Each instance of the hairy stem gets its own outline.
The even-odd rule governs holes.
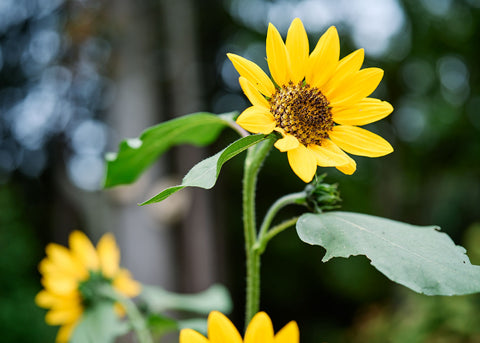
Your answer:
[[[255,199],[257,176],[260,168],[264,160],[271,148],[275,140],[273,136],[266,140],[248,149],[247,156],[245,161],[243,185],[243,215],[246,257],[246,266],[247,272],[245,325],[246,327],[254,315],[259,311],[260,297],[260,255],[254,247],[256,242],[256,238],[257,232],[255,218]]]

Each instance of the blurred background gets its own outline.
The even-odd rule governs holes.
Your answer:
[[[374,95],[393,104],[395,111],[387,118],[366,128],[383,135],[395,148],[394,154],[378,159],[356,158],[359,170],[351,177],[329,168],[327,182],[337,182],[343,198],[343,209],[382,216],[419,225],[436,224],[467,249],[472,263],[480,264],[480,6],[479,0],[301,0],[295,1],[239,0],[150,0],[138,1],[48,0],[0,0],[0,330],[4,342],[52,342],[57,329],[44,324],[44,311],[34,305],[33,298],[41,288],[37,266],[48,242],[66,243],[69,231],[83,229],[95,243],[106,230],[115,233],[122,252],[122,262],[139,281],[179,292],[198,292],[219,281],[231,290],[235,306],[230,316],[238,327],[242,327],[245,273],[241,219],[241,183],[243,155],[227,163],[214,190],[184,190],[163,204],[140,207],[136,205],[158,191],[178,182],[195,163],[225,147],[236,135],[226,131],[215,145],[204,149],[180,146],[167,154],[135,184],[102,191],[105,152],[116,151],[120,139],[136,137],[148,126],[191,112],[206,111],[217,113],[244,109],[248,104],[238,85],[238,75],[225,55],[231,51],[254,61],[265,68],[265,38],[268,22],[272,22],[284,36],[293,17],[301,18],[310,36],[311,49],[329,25],[336,25],[340,35],[342,57],[358,48],[366,48],[365,66],[377,66],[385,70],[385,77]],[[274,239],[265,253],[262,266],[262,309],[269,313],[277,330],[291,320],[299,322],[302,342],[480,342],[480,296],[430,297],[419,295],[384,278],[363,256],[320,263],[325,250],[303,244],[292,229]],[[291,171],[284,154],[273,151],[267,159],[259,179],[258,202],[259,217],[278,196],[303,189],[304,185]],[[300,210],[289,208],[285,217]]]

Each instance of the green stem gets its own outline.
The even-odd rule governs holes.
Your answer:
[[[270,226],[272,221],[278,212],[284,207],[291,204],[297,204],[301,205],[306,204],[306,192],[297,192],[299,193],[294,193],[286,195],[278,199],[269,209],[265,217],[260,229],[258,237],[257,244],[262,241]]]
[[[255,248],[259,255],[260,255],[264,252],[269,241],[278,234],[285,230],[286,229],[294,225],[295,225],[298,220],[299,217],[294,217],[279,224],[273,227],[261,237],[258,241],[255,247]]]
[[[145,321],[134,302],[129,298],[122,295],[117,292],[111,287],[107,289],[103,289],[104,295],[113,300],[121,304],[124,308],[128,317],[130,323],[137,337],[139,343],[153,343],[153,340],[148,329]]]
[[[247,280],[246,291],[246,301],[245,328],[255,314],[259,311],[260,295],[260,255],[254,248],[256,241],[255,204],[255,195],[257,178],[258,172],[264,160],[271,148],[275,140],[274,137],[269,137],[264,141],[248,149],[247,156],[245,161],[243,185],[243,215],[246,257]]]
[[[153,343],[153,340],[148,329],[145,321],[141,314],[132,300],[126,297],[123,297],[122,305],[125,307],[127,314],[138,339],[138,343]]]

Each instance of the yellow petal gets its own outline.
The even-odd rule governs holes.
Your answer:
[[[340,125],[335,127],[329,132],[329,136],[332,141],[342,149],[347,152],[356,155],[371,157],[379,157],[390,153],[394,150],[389,143],[381,137],[367,130],[353,126]]]
[[[263,107],[255,106],[251,106],[243,111],[241,115],[237,118],[236,122],[243,128],[248,131],[254,133],[262,133],[267,134],[271,133],[274,129],[276,125],[275,119],[268,109]]]
[[[76,291],[78,287],[78,281],[70,277],[66,276],[62,274],[50,274],[43,277],[41,281],[46,290],[54,294],[63,295],[67,295],[72,293]]]
[[[334,151],[336,150],[329,149],[322,144],[322,146],[314,145],[313,144],[308,146],[308,149],[315,155],[317,165],[323,167],[339,166],[344,165],[349,162],[345,154],[338,149],[340,151]]]
[[[199,333],[191,329],[182,329],[180,332],[179,343],[209,343],[209,340]]]
[[[379,120],[389,115],[393,110],[392,105],[387,102],[372,98],[366,98],[353,105],[342,107],[334,107],[331,109],[332,115],[332,119],[339,124],[362,126]]]
[[[119,269],[120,257],[120,252],[115,241],[114,236],[110,233],[105,233],[97,244],[97,251],[99,258],[100,265],[103,275],[108,278],[113,278]]]
[[[78,292],[72,292],[65,295],[61,295],[57,294],[44,290],[42,290],[37,294],[35,298],[35,302],[39,307],[46,308],[57,307],[61,306],[65,304],[72,304],[70,303],[80,304],[80,298]]]
[[[50,261],[54,264],[61,270],[82,280],[88,277],[88,272],[84,265],[74,256],[71,253],[68,249],[60,245],[53,243],[49,243],[46,248],[46,253]]]
[[[69,308],[55,308],[48,311],[45,317],[46,323],[50,325],[59,325],[76,322],[82,314],[83,310],[80,306],[73,306]]]
[[[348,155],[342,150],[334,143],[330,140],[326,140],[322,141],[322,146],[325,148],[330,150],[335,153],[339,155],[341,155],[346,159],[347,163],[343,165],[336,166],[337,169],[348,175],[350,175],[354,173],[356,169],[356,162]]]
[[[35,300],[36,305],[43,308],[48,308],[52,307],[52,305],[56,303],[57,299],[56,297],[51,294],[51,293],[44,290],[42,290],[36,295]]]
[[[55,273],[66,273],[66,272],[70,274],[69,271],[57,265],[48,258],[44,258],[39,264],[38,269],[41,274],[46,275],[44,274]]]
[[[69,237],[69,245],[72,252],[89,270],[98,270],[99,266],[99,262],[96,250],[91,242],[88,238],[83,232],[79,231],[73,231]]]
[[[287,134],[282,138],[280,139],[275,142],[274,146],[282,152],[283,152],[297,148],[300,144],[297,138],[292,135]]]
[[[343,155],[347,160],[349,156],[335,144],[330,140],[328,139],[326,139],[321,142],[321,146],[325,148],[338,155]]]
[[[112,284],[115,289],[126,296],[131,297],[135,297],[140,293],[141,289],[141,285],[137,281],[133,280],[129,271],[125,269],[121,268],[114,279]]]
[[[342,59],[338,64],[336,69],[333,74],[332,78],[323,86],[321,90],[324,95],[329,99],[333,91],[340,85],[349,77],[355,73],[359,71],[363,62],[364,58],[364,49],[358,49],[352,53]]]
[[[234,54],[228,53],[227,55],[233,64],[235,68],[240,75],[244,77],[252,83],[261,93],[270,98],[275,92],[275,87],[271,80],[259,66],[252,62],[240,56]]]
[[[291,78],[292,82],[296,84],[302,80],[305,75],[305,71],[309,55],[309,46],[308,37],[302,22],[299,18],[295,18],[291,24],[287,35],[286,42],[286,46],[288,53],[290,61],[291,73]]]
[[[89,276],[85,268],[74,268],[67,269],[65,265],[57,264],[49,258],[44,258],[40,263],[38,268],[41,274],[45,276],[52,275],[60,275],[76,280],[80,281],[85,279]],[[83,271],[85,269],[85,274]]]
[[[321,88],[330,78],[337,67],[340,50],[340,46],[338,34],[335,27],[331,26],[319,40],[307,63],[306,77],[306,83],[313,87]]]
[[[268,316],[265,312],[259,312],[253,317],[246,330],[244,342],[247,343],[273,343],[274,333],[272,322]]]
[[[78,291],[67,295],[61,295],[57,296],[58,302],[51,307],[51,309],[68,310],[74,309],[75,310],[83,311],[83,300],[79,292]]]
[[[310,182],[315,174],[317,166],[316,158],[314,154],[308,149],[304,145],[300,144],[296,149],[288,150],[287,154],[290,166],[296,175],[302,179],[306,183]]]
[[[74,322],[74,323],[63,325],[59,328],[56,338],[56,343],[68,343],[72,335],[77,324],[77,322]]]
[[[239,82],[244,93],[252,104],[252,105],[261,107],[270,108],[270,105],[266,98],[253,86],[253,84],[244,77],[241,76],[239,79]]]
[[[208,318],[208,337],[210,343],[242,343],[242,339],[238,331],[229,319],[221,313],[217,311],[212,311]]]
[[[350,162],[345,165],[335,167],[340,171],[344,173],[344,174],[351,175],[355,172],[356,168],[356,163],[351,157],[347,155],[349,161]]]
[[[274,130],[277,132],[281,133],[282,135],[283,136],[287,135],[286,134],[285,130],[282,128],[278,126],[278,128],[277,126]]]
[[[295,321],[291,321],[279,331],[276,335],[274,339],[274,343],[298,343],[299,341],[299,329],[297,324]]]
[[[284,43],[277,29],[270,23],[268,27],[267,37],[266,42],[266,50],[267,60],[270,72],[272,76],[276,83],[280,86],[288,84],[290,80],[290,65],[288,53]]]
[[[348,78],[330,94],[329,100],[332,107],[349,105],[359,101],[372,93],[377,87],[383,76],[383,70],[379,68],[366,68],[359,71]]]

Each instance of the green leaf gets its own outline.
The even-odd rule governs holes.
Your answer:
[[[122,322],[115,313],[113,303],[109,301],[103,301],[88,309],[83,313],[81,321],[75,329],[72,337],[69,343],[93,343],[102,342],[107,343],[114,342],[116,337],[126,334],[129,330],[129,326],[126,322]]]
[[[401,284],[417,292],[429,295],[459,295],[480,292],[480,266],[472,265],[467,256],[463,247],[455,245],[448,235],[438,231],[439,227],[433,226],[421,227],[372,216],[361,214],[345,212],[328,212],[320,214],[305,214],[300,217],[297,223],[297,232],[301,240],[309,244],[323,246],[327,251],[322,261],[326,262],[333,257],[343,257],[347,258],[352,255],[365,255],[377,269],[393,281]]]
[[[182,180],[182,184],[168,188],[150,199],[140,204],[143,205],[159,202],[165,199],[174,193],[186,187],[198,187],[206,189],[212,188],[215,184],[223,164],[243,151],[265,139],[270,136],[260,134],[258,135],[250,135],[242,138],[229,145],[228,147],[214,155],[200,162],[193,167]]]
[[[158,125],[148,128],[137,138],[124,140],[120,143],[118,153],[110,153],[106,155],[107,165],[106,176],[104,184],[105,187],[110,187],[122,184],[129,184],[135,181],[141,174],[146,169],[162,154],[174,145],[183,144],[192,144],[198,146],[204,146],[216,140],[222,130],[233,123],[233,118],[237,115],[234,112],[221,115],[217,115],[204,112],[184,116],[179,118],[164,122]]]
[[[152,313],[148,315],[147,324],[149,329],[155,336],[159,337],[169,332],[177,330],[179,327],[179,323],[173,319],[156,313]]]
[[[228,291],[224,286],[216,284],[204,291],[196,294],[179,294],[166,291],[161,288],[153,286],[143,286],[140,298],[145,301],[149,311],[156,313],[161,313],[170,310],[179,310],[191,312],[199,314],[207,314],[214,310],[217,310],[224,313],[230,312],[232,308],[232,302]]]

